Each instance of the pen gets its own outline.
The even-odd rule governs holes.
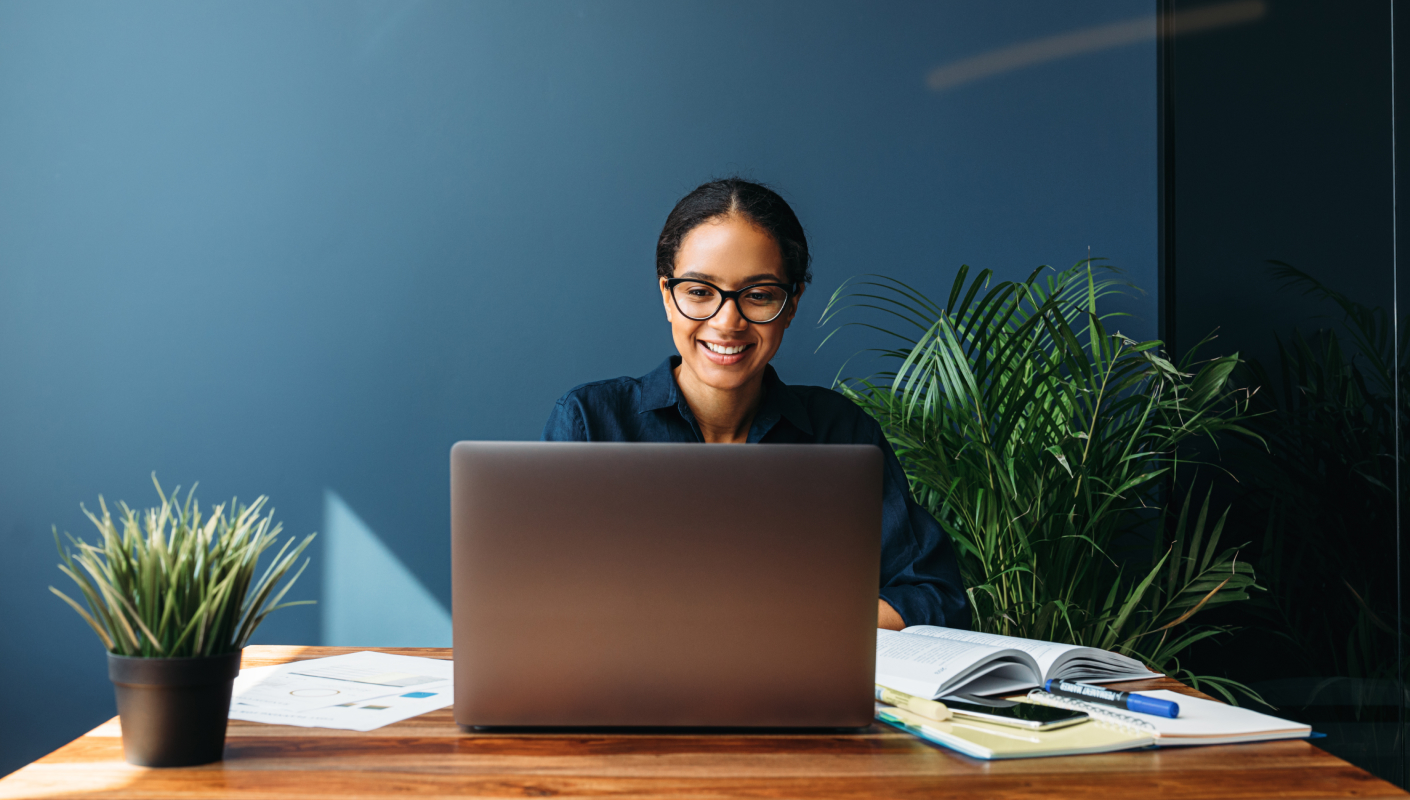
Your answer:
[[[1044,685],[1045,691],[1058,696],[1081,699],[1140,713],[1171,718],[1178,717],[1179,707],[1177,703],[1156,698],[1152,698],[1133,693],[1115,691],[1097,686],[1069,681],[1049,680]]]
[[[880,701],[935,721],[945,721],[951,718],[951,711],[946,705],[938,701],[917,697],[876,684],[875,689],[875,698]]]

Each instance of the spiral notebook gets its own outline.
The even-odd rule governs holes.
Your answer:
[[[1022,699],[1028,702],[1087,712],[1095,719],[1150,736],[1155,744],[1160,747],[1244,743],[1308,737],[1311,733],[1310,726],[1219,702],[1197,698],[1166,690],[1144,691],[1136,694],[1179,703],[1179,717],[1172,718],[1130,713],[1114,708],[1034,690]]]
[[[1034,731],[960,718],[937,722],[885,704],[876,703],[876,717],[881,721],[924,739],[978,759],[991,760],[1102,753],[1150,746],[1154,740],[1148,732],[1097,719],[1049,731]]]

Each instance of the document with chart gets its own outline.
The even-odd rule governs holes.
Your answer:
[[[1048,679],[1111,682],[1161,677],[1131,658],[1101,649],[930,626],[912,626],[899,632],[877,629],[876,683],[912,695],[932,699],[961,694],[984,695],[1011,693],[1040,686]]]
[[[452,662],[448,660],[411,657],[366,651],[337,656],[242,670],[234,683],[229,719],[275,724],[368,731],[453,704]]]

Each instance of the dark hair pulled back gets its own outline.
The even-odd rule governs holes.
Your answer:
[[[696,227],[715,218],[737,214],[769,234],[779,246],[787,281],[801,285],[811,281],[810,263],[811,259],[803,227],[787,202],[777,193],[766,186],[735,177],[703,183],[680,200],[669,214],[658,241],[656,255],[658,276],[673,278],[677,253],[685,236]]]

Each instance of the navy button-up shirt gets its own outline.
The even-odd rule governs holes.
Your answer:
[[[967,628],[971,622],[952,544],[933,517],[913,501],[903,469],[876,421],[839,393],[822,387],[784,385],[771,365],[765,368],[764,391],[748,436],[748,443],[874,444],[884,452],[882,556],[879,595],[897,611],[908,626],[920,624]],[[672,374],[681,359],[674,355],[641,379],[624,377],[577,386],[558,400],[545,426],[542,438],[547,441],[704,442],[697,423]]]

